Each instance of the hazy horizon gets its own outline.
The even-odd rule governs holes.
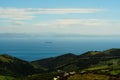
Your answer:
[[[120,48],[120,15],[119,17],[120,11],[120,4],[119,6],[120,0],[28,0],[0,0],[0,54],[5,53],[11,54],[19,57],[25,59],[29,60],[53,56],[60,54],[63,54],[68,52],[77,54],[91,50],[101,50],[113,48]],[[52,42],[52,44],[45,44],[45,42]]]
[[[32,38],[50,38],[48,39],[55,38],[63,38],[61,39],[68,38],[82,38],[87,37],[87,39],[92,38],[103,38],[101,39],[111,38],[118,39],[120,36],[120,31],[119,33],[120,27],[120,15],[119,17],[120,11],[119,9],[120,5],[119,6],[120,1],[118,0],[111,0],[107,1],[103,0],[77,0],[62,0],[58,1],[54,0],[41,0],[37,1],[33,0],[28,1],[24,0],[0,0],[0,37],[3,38],[18,38],[18,39],[31,37]]]

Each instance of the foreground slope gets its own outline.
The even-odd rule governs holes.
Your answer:
[[[89,51],[83,54],[79,55],[70,54],[66,54],[64,55],[51,58],[42,59],[42,60],[33,61],[32,63],[35,64],[39,65],[43,67],[45,67],[51,70],[57,70],[70,71],[85,72],[103,73],[113,75],[119,75],[120,73],[120,49],[112,48],[114,49],[111,49],[103,51]]]
[[[43,59],[38,60],[30,62],[25,61],[9,55],[3,54],[4,55],[0,55],[0,80],[37,80],[52,80],[53,78],[54,77],[59,76],[63,76],[65,72],[69,72],[73,71],[77,73],[72,77],[73,76],[63,79],[66,80],[79,80],[79,77],[84,78],[83,80],[95,80],[95,79],[99,80],[103,79],[102,75],[103,76],[107,78],[103,80],[119,80],[120,78],[120,49],[112,48],[114,49],[111,49],[103,51],[89,51],[80,55],[75,55],[71,53],[66,54],[59,56]],[[93,79],[93,76],[96,76],[96,78]],[[88,76],[89,77],[84,77],[84,76]],[[62,78],[61,80],[63,80]]]
[[[65,65],[73,62],[74,61],[76,61],[78,56],[71,53],[67,53],[69,54],[65,54],[60,56],[48,58],[34,61],[31,62],[35,65],[38,65],[48,69],[51,70],[56,70],[57,68]]]
[[[24,76],[29,74],[33,74],[35,72],[35,68],[31,65],[32,64],[28,62],[17,58],[15,57],[10,56],[6,54],[2,54],[1,56],[0,54],[0,75],[15,76]]]

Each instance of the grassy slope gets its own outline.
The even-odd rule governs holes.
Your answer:
[[[89,51],[83,54],[78,56],[76,55],[71,54],[67,54],[60,56],[46,59],[34,61],[31,63],[35,64],[40,65],[40,66],[48,68],[53,70],[54,69],[58,69],[66,71],[82,71],[86,72],[86,71],[90,72],[101,73],[99,72],[113,75],[117,75],[120,74],[119,70],[120,68],[120,49],[109,49],[111,50],[101,51]]]
[[[34,67],[31,65],[32,64],[26,61],[24,61],[20,59],[14,57],[4,54],[2,55],[0,55],[0,74],[3,75],[17,76],[22,76],[34,73],[35,70]]]
[[[53,74],[55,71],[59,69],[65,71],[75,71],[80,72],[91,73],[90,75],[93,76],[92,74],[95,74],[99,77],[97,74],[106,74],[103,76],[108,75],[114,75],[119,76],[120,74],[120,49],[109,49],[111,50],[101,51],[90,51],[78,56],[78,55],[71,54],[67,54],[55,57],[45,59],[34,61],[30,63],[26,61],[24,61],[20,59],[7,55],[0,55],[0,74],[4,76],[1,76],[0,78],[5,78],[3,77],[6,76],[17,76],[26,75],[26,76],[31,74],[34,76],[29,76],[28,79],[30,78],[32,79],[33,78],[37,79],[39,76],[39,79],[37,80],[41,80],[42,76],[40,79],[41,74],[43,76],[47,74],[51,75],[59,74],[57,73]],[[48,72],[50,73],[46,73],[46,71],[43,75],[41,72],[41,67],[43,71],[46,70],[50,71]],[[79,76],[84,76],[85,75],[81,75]],[[48,76],[51,78],[53,77]],[[36,72],[37,69],[37,74]],[[34,73],[35,70],[35,75]],[[76,75],[78,76],[80,75]],[[72,80],[71,78],[70,80]]]

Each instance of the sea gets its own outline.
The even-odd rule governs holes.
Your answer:
[[[0,39],[0,54],[8,54],[27,61],[32,61],[46,58],[53,57],[69,53],[72,53],[78,55],[82,54],[88,51],[101,51],[113,48],[120,48],[120,40],[115,40],[109,39],[111,40],[107,39],[108,40],[101,39],[103,40],[95,39]]]

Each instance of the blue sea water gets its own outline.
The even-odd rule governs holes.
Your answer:
[[[57,39],[59,40],[54,39],[50,40],[34,39],[0,39],[0,54],[6,53],[7,54],[20,58],[24,60],[30,61],[44,58],[52,57],[60,55],[67,53],[81,54],[87,51],[92,51],[96,50],[99,51],[108,49],[113,48],[120,48],[120,41],[118,40],[78,40],[80,39],[76,40],[68,40],[70,39],[65,40],[61,40]]]

